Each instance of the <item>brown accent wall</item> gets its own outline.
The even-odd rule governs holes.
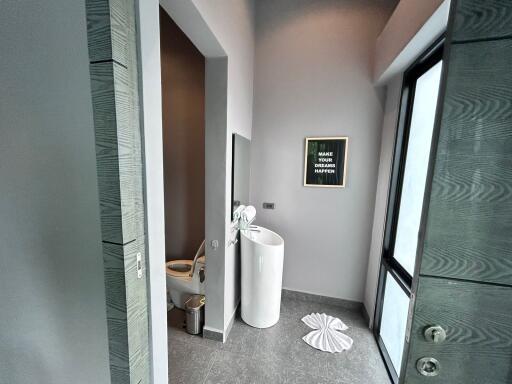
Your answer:
[[[193,258],[197,249],[204,238],[205,218],[205,71],[205,58],[162,8],[160,10],[162,93],[164,163],[166,259]]]

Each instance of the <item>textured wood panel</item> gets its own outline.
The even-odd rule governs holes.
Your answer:
[[[410,349],[407,362],[406,383],[411,384],[506,384],[512,382],[512,370],[510,364],[512,360],[512,288],[506,287],[425,277],[420,277],[414,319],[412,324]],[[416,361],[424,356],[437,358],[441,365],[440,375],[436,377],[423,377],[416,370]],[[424,328],[430,325],[440,325],[447,331],[447,339],[442,344],[435,344],[426,341],[423,335]]]
[[[134,9],[132,0],[86,0],[89,56],[91,62],[114,60],[123,65],[127,66],[130,60],[131,48],[130,24],[134,22]]]
[[[512,1],[508,0],[458,0],[454,29],[454,39],[457,41],[464,41],[477,39],[498,38],[506,36],[512,36]]]
[[[142,257],[142,266],[146,266],[145,257],[142,144],[140,132],[134,0],[87,0],[87,9],[91,83],[95,130],[98,180],[104,256],[105,281],[111,377],[112,383],[149,384],[149,353],[146,270],[141,278],[137,277],[136,261],[138,252]]]
[[[110,368],[112,383],[129,383],[129,377],[130,373],[129,366],[128,334],[127,319],[126,295],[125,286],[125,274],[123,246],[114,244],[104,243],[103,248],[104,272],[105,282],[107,321],[109,344]]]
[[[444,97],[440,130],[425,237],[411,330],[409,349],[401,382],[409,384],[501,384],[512,383],[512,229],[512,78],[510,67],[512,56],[512,24],[512,2],[508,0],[457,0],[449,22],[454,24],[453,37],[455,44],[451,45],[449,58],[445,63],[448,67],[446,83],[441,85],[441,93]],[[417,360],[424,357],[433,357],[441,363],[440,374],[435,377],[426,377],[419,374],[416,365]],[[443,343],[435,344],[426,340],[423,334],[426,326],[439,325],[446,330],[447,338]]]
[[[133,85],[130,81],[128,70],[114,62],[91,63],[91,79],[96,140],[97,166],[100,201],[103,240],[120,244],[124,244],[135,239],[141,230],[139,217],[142,204],[142,194],[140,136],[138,121],[138,112],[134,104],[132,92]]]
[[[510,62],[512,58],[512,39],[503,40],[456,45],[452,45],[449,61],[449,73],[447,81],[446,98],[443,108],[442,127],[440,140],[439,151],[444,152],[453,149],[446,146],[456,140],[461,145],[465,143],[471,145],[475,140],[479,140],[479,145],[484,145],[489,148],[487,140],[492,140],[492,146],[503,140],[512,138],[512,133],[510,126],[512,119],[512,104],[511,95],[512,75],[510,69]]]
[[[128,346],[130,354],[129,360],[131,369],[130,371],[131,383],[140,384],[149,383],[149,378],[148,361],[149,361],[147,297],[147,287],[146,278],[147,274],[144,269],[142,278],[137,278],[137,270],[136,261],[137,253],[141,253],[143,269],[146,264],[144,241],[144,237],[140,235],[134,243],[133,253],[130,248],[125,250],[125,271],[126,293],[126,304],[128,315]]]
[[[512,285],[512,74],[512,40],[493,41],[454,45],[451,52],[441,128],[435,167],[421,270],[422,274]]]
[[[145,266],[144,237],[142,236],[136,240],[124,246],[115,244],[104,243],[103,248],[104,252],[105,280],[107,304],[107,318],[109,333],[110,362],[112,383],[139,383],[145,376],[145,364],[148,358],[148,330],[146,296],[146,271],[144,271],[143,277],[139,279],[137,275],[136,263],[137,253],[142,254],[142,262]]]

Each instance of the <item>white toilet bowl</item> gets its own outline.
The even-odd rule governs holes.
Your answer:
[[[191,294],[204,294],[204,277],[202,283],[200,274],[204,273],[205,257],[204,255],[197,258],[197,262],[195,267],[194,274],[190,275],[193,265],[193,260],[174,260],[166,263],[166,272],[167,290],[174,305],[179,308],[184,309],[184,303]],[[203,267],[203,272],[200,271]]]

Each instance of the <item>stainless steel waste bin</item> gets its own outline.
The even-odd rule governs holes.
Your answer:
[[[204,323],[204,315],[205,295],[192,295],[187,299],[185,303],[186,321],[186,329],[189,334],[193,334],[195,335],[201,333]]]

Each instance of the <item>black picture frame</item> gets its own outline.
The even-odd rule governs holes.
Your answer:
[[[309,137],[305,139],[304,181],[304,187],[344,188],[346,184],[346,175],[348,148],[348,137],[344,136],[336,137]]]

